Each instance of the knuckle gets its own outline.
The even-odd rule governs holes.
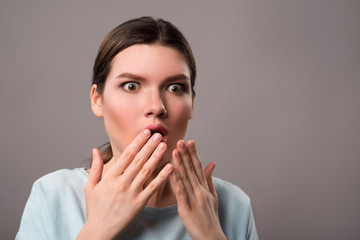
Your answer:
[[[181,178],[181,182],[185,185],[190,185],[191,183],[189,178],[187,177],[189,176],[184,176]]]
[[[145,142],[143,141],[145,141],[148,139],[141,134],[139,136],[138,134],[138,138],[137,136],[134,141],[136,143],[134,144],[141,145]]]
[[[161,181],[165,181],[169,175],[169,172],[168,174],[165,170],[160,173],[162,174],[159,174],[159,178]]]
[[[188,150],[190,154],[196,154],[197,153],[195,149],[192,147],[190,147],[189,150]]]
[[[195,193],[196,199],[200,202],[204,202],[206,201],[206,197],[205,196],[201,190],[196,190]]]
[[[141,171],[141,173],[145,176],[150,176],[152,172],[150,168],[146,167],[143,167]]]
[[[159,151],[161,150],[156,149],[153,153],[152,156],[155,160],[159,160],[162,155],[163,154]]]
[[[119,185],[118,183],[117,190],[119,192],[125,192],[127,188],[125,185],[126,184],[121,183]]]
[[[178,186],[176,190],[177,194],[182,195],[186,194],[185,193],[185,191],[182,186],[179,186],[179,188]]]
[[[133,153],[129,151],[126,151],[122,153],[121,157],[125,159],[132,159],[133,157]]]
[[[182,155],[184,155],[188,154],[188,151],[184,148],[180,148],[179,150]]]
[[[142,159],[139,157],[135,157],[133,161],[134,166],[138,167],[142,165]]]
[[[191,164],[189,164],[189,170],[192,174],[194,171],[194,166]]]
[[[194,163],[195,167],[203,169],[202,168],[202,164],[200,160],[198,161],[197,161]]]
[[[157,185],[153,182],[152,182],[147,186],[149,187],[147,187],[150,192],[152,192],[156,191],[157,187]]]

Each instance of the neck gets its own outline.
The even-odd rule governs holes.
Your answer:
[[[150,198],[147,203],[147,206],[152,207],[161,208],[173,205],[177,203],[176,200],[170,179],[171,178],[167,178],[166,180],[157,190]],[[145,184],[143,188],[147,187],[150,182],[157,176],[159,172],[162,168],[158,169],[156,169],[152,175]]]

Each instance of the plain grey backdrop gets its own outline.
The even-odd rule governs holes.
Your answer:
[[[360,1],[307,1],[159,1],[84,1],[1,0],[0,7],[0,135],[1,171],[0,176],[1,208],[0,229],[1,239],[14,239],[33,182],[45,174],[59,169],[86,166],[86,160],[91,154],[91,149],[107,141],[102,121],[92,115],[89,100],[92,66],[99,45],[106,33],[125,20],[146,15],[164,18],[178,26],[190,41],[197,61],[198,71],[196,90],[195,115],[191,121],[187,138],[196,139],[203,162],[217,161],[215,175],[240,186],[251,198],[260,239],[360,239],[360,192],[359,188],[360,168]]]

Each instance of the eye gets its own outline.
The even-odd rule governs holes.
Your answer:
[[[122,87],[127,91],[130,92],[134,92],[138,90],[139,90],[140,86],[138,83],[134,82],[128,82],[123,84],[122,83]]]
[[[171,92],[176,94],[180,94],[184,92],[185,88],[184,85],[180,84],[172,84],[168,86],[167,90]]]

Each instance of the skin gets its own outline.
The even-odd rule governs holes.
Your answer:
[[[203,171],[201,162],[196,150],[194,141],[190,140],[187,144],[183,141],[187,128],[188,122],[193,113],[193,98],[190,85],[190,72],[183,55],[174,49],[158,45],[134,45],[118,53],[112,61],[111,69],[106,81],[103,93],[99,95],[96,85],[93,85],[90,93],[92,110],[96,116],[103,118],[113,151],[113,158],[104,166],[100,153],[97,149],[93,149],[93,162],[85,188],[86,208],[87,220],[77,239],[112,239],[122,233],[145,206],[162,207],[178,204],[178,212],[188,232],[193,239],[225,239],[218,217],[218,202],[211,176],[216,163],[210,163]],[[165,142],[161,141],[163,137],[158,133],[152,135],[148,129],[143,129],[150,124],[162,124],[168,129],[168,135]]]

